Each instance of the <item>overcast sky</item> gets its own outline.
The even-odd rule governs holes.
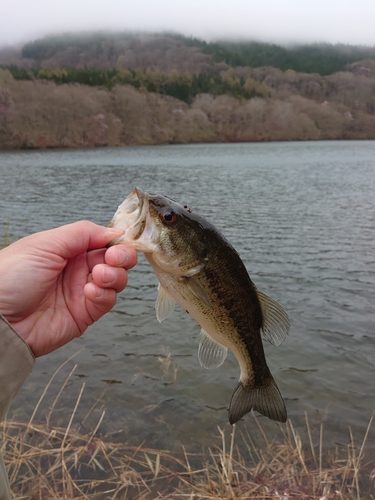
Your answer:
[[[9,45],[32,40],[48,34],[70,31],[98,29],[156,31],[168,30],[209,40],[224,37],[235,37],[280,43],[301,42],[324,42],[375,45],[375,0],[132,0],[0,0],[0,46]]]

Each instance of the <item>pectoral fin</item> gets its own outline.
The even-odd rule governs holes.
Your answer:
[[[202,329],[201,332],[201,337],[200,344],[198,350],[198,358],[201,366],[208,369],[213,368],[217,368],[223,363],[227,356],[227,348],[218,343],[214,340]]]
[[[197,282],[194,278],[186,276],[183,276],[183,277],[179,279],[184,283],[191,293],[202,302],[203,302],[210,308],[211,308],[211,304],[209,299],[207,295],[203,289]]]
[[[257,294],[261,307],[263,319],[262,332],[264,338],[272,344],[276,346],[280,345],[285,339],[288,333],[289,333],[290,325],[289,319],[286,313],[278,303],[257,289]]]
[[[157,299],[155,305],[157,321],[161,322],[170,316],[174,310],[175,304],[174,300],[169,293],[165,290],[159,282],[158,289],[158,294]]]
[[[200,263],[193,267],[188,270],[185,274],[186,277],[191,277],[200,272],[205,266],[206,265],[206,261],[202,261],[204,262]]]

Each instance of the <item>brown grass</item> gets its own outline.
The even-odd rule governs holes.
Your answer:
[[[73,409],[67,426],[63,428],[50,424],[51,415],[62,392],[74,372],[74,367],[59,391],[44,422],[36,422],[35,417],[46,393],[56,375],[67,361],[55,372],[43,392],[28,423],[10,419],[0,424],[2,448],[15,500],[72,499],[125,499],[186,498],[191,500],[223,498],[228,499],[254,499],[271,500],[282,499],[320,500],[375,499],[371,493],[361,492],[364,486],[368,490],[375,477],[375,461],[365,456],[366,442],[373,418],[371,418],[360,446],[356,446],[351,430],[346,448],[325,450],[323,424],[314,444],[307,413],[305,419],[307,442],[304,443],[290,420],[281,428],[283,439],[269,441],[257,417],[253,415],[263,442],[257,446],[247,431],[239,436],[234,425],[229,437],[220,427],[221,446],[209,449],[201,453],[190,453],[184,448],[179,453],[149,448],[142,443],[138,446],[130,446],[120,440],[121,433],[101,435],[100,428],[105,416],[104,410],[90,432],[85,434],[76,429],[84,427],[74,424],[85,385],[83,384]],[[241,441],[242,453],[235,443]],[[167,353],[162,361],[168,362],[169,357]],[[84,420],[92,413],[92,407]]]

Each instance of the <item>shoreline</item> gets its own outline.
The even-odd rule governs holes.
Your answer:
[[[157,143],[143,142],[128,144],[108,144],[78,145],[55,145],[27,146],[16,148],[0,148],[0,153],[4,152],[29,151],[44,151],[69,150],[92,150],[102,148],[132,148],[150,146],[150,147],[161,146],[201,145],[240,144],[249,144],[274,143],[303,142],[346,142],[344,141],[357,142],[374,141],[375,138],[354,138],[342,137],[344,138],[324,139],[280,139],[274,140],[270,139],[250,140],[240,140],[242,139],[227,141],[220,140],[214,141],[203,141],[181,142],[161,142]]]

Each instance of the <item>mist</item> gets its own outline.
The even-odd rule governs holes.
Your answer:
[[[47,0],[14,0],[3,5],[0,23],[0,46],[17,45],[48,35],[71,31],[111,30],[118,31],[142,31],[151,32],[170,31],[211,41],[217,39],[231,39],[254,40],[277,43],[285,45],[318,42],[370,45],[375,45],[375,32],[373,26],[375,15],[375,2],[371,0],[318,0],[314,2],[303,0],[266,0],[262,3],[245,0],[198,0],[160,0],[156,2],[149,0],[141,0],[137,2],[124,0],[109,0],[104,3],[98,0],[86,1],[81,0],[58,2]]]

